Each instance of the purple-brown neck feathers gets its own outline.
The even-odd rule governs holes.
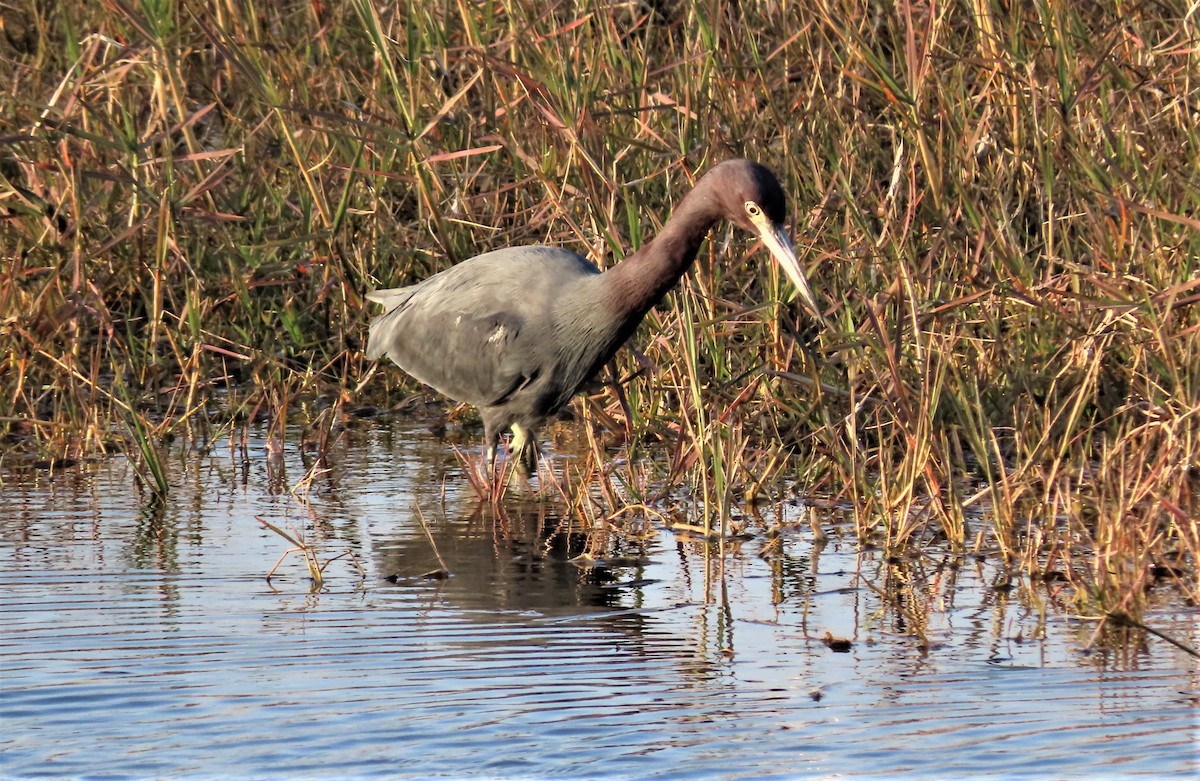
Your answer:
[[[748,200],[758,203],[773,222],[782,224],[786,208],[782,189],[771,172],[757,163],[740,159],[723,162],[707,173],[678,205],[658,236],[604,274],[606,279],[605,302],[611,310],[634,320],[625,331],[632,333],[643,316],[673,288],[695,260],[700,246],[712,226],[722,219],[729,219],[745,229],[752,230],[743,207]]]
[[[694,196],[684,201],[660,234],[649,243],[609,271],[615,304],[622,311],[643,314],[655,305],[676,285],[695,260],[700,246],[710,229],[719,219]]]

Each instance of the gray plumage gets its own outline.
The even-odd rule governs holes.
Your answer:
[[[513,429],[516,461],[528,470],[536,466],[536,430],[559,411],[609,361],[646,314],[690,266],[707,231],[718,219],[727,218],[760,236],[797,287],[806,306],[820,319],[820,313],[782,229],[786,201],[776,179],[767,169],[743,159],[717,165],[684,199],[656,239],[605,273],[577,253],[557,247],[533,246],[500,249],[470,259],[412,286],[371,292],[367,297],[387,309],[371,323],[366,355],[372,360],[386,355],[410,375],[451,398],[477,406],[484,424],[489,466],[494,466],[495,447],[503,430]]]
[[[489,439],[515,424],[532,432],[547,418],[553,416],[620,346],[620,324],[598,316],[594,303],[601,271],[577,253],[554,247],[532,246],[503,249],[480,255],[409,287],[375,291],[367,297],[390,310],[371,322],[367,358],[376,359],[386,355],[413,377],[453,399],[479,407]],[[583,343],[600,347],[585,351],[579,348]]]

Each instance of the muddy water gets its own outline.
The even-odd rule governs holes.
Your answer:
[[[503,519],[477,514],[447,445],[406,424],[379,421],[343,438],[303,502],[287,491],[305,472],[293,443],[278,460],[253,438],[244,452],[171,453],[171,498],[158,509],[138,498],[130,466],[118,457],[57,472],[7,471],[0,492],[0,775],[519,777],[1009,776],[1076,777],[1189,774],[1200,764],[1196,738],[1200,678],[1194,660],[1163,641],[1139,633],[1089,645],[1094,627],[1059,610],[1054,587],[993,588],[1000,576],[987,561],[956,562],[940,553],[892,565],[836,536],[820,551],[800,532],[769,549],[762,534],[719,556],[703,544],[657,530],[642,540],[589,538],[535,504],[515,503]],[[256,516],[303,531],[323,562],[350,550],[366,576],[346,556],[327,565],[325,588],[312,594],[301,558],[289,556],[270,585],[263,578],[288,545],[256,522]],[[1149,618],[1158,629],[1197,645],[1196,611],[1163,596]],[[821,640],[827,632],[852,643],[838,653]],[[595,553],[599,566],[582,567],[575,556]]]

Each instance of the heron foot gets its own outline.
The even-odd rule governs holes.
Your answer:
[[[517,469],[525,477],[537,473],[538,463],[538,451],[535,432],[531,429],[528,430],[514,423],[512,427],[513,436],[510,446],[510,453]]]

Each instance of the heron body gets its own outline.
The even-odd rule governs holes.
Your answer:
[[[525,470],[536,467],[536,430],[560,411],[601,369],[633,333],[645,315],[674,286],[691,265],[707,232],[718,221],[725,218],[759,235],[796,286],[804,303],[820,319],[819,310],[782,228],[787,205],[781,187],[769,169],[747,160],[732,160],[712,168],[683,199],[658,237],[604,273],[576,252],[549,246],[510,247],[476,256],[411,286],[371,292],[368,298],[387,307],[370,325],[366,356],[372,360],[387,355],[407,373],[450,398],[478,407],[484,425],[488,464],[492,467],[501,432],[512,429],[514,457]]]

